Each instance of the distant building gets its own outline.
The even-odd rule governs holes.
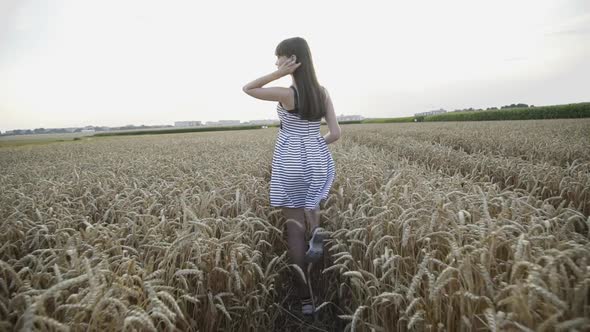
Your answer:
[[[217,122],[222,125],[238,125],[240,124],[240,120],[221,120]]]
[[[222,120],[218,121],[207,121],[205,124],[209,126],[221,126],[236,125],[240,125],[240,120]]]
[[[360,115],[345,115],[341,114],[341,115],[336,117],[337,119],[337,121],[355,121],[362,120],[365,118]]]
[[[424,116],[437,114],[446,113],[447,111],[441,108],[442,109],[429,111],[419,113],[415,113],[414,116]]]
[[[278,122],[278,120],[268,119],[264,120],[252,120],[248,122],[246,122],[246,124],[257,125],[266,125],[273,124],[277,122]]]
[[[175,127],[185,127],[202,126],[201,121],[175,121],[174,124]]]

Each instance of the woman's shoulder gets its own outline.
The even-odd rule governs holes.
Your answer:
[[[330,98],[330,96],[328,90],[325,86],[321,85],[320,84],[320,88],[322,91],[322,98],[325,100]]]

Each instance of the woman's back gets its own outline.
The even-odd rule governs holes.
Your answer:
[[[279,102],[277,106],[277,111],[280,121],[280,129],[282,133],[286,135],[303,136],[320,136],[320,127],[321,121],[311,121],[300,118],[299,111],[299,107],[297,99],[297,91],[295,87],[291,86],[294,92],[294,99],[295,108],[288,110]]]
[[[323,93],[323,99],[325,107],[325,113],[322,117],[327,123],[330,134],[338,137],[339,139],[341,133],[341,129],[338,123],[331,98],[326,88],[321,86]],[[281,112],[285,112],[291,114],[300,114],[298,102],[298,94],[297,89],[293,86],[289,86],[293,92],[292,99],[292,103],[289,105],[284,105],[280,102],[278,103],[277,110],[279,114],[279,117],[282,121]],[[321,119],[316,121],[321,122]],[[310,121],[311,122],[317,122],[315,121]],[[289,106],[288,108],[285,106]]]

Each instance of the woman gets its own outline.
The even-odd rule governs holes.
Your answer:
[[[323,241],[325,234],[320,226],[320,201],[325,201],[334,179],[335,173],[334,161],[326,145],[340,139],[341,132],[328,91],[318,83],[315,73],[310,50],[306,41],[298,36],[281,41],[275,49],[277,70],[245,85],[243,91],[253,97],[264,100],[277,101],[277,112],[281,122],[273,156],[270,186],[270,206],[281,207],[287,222],[287,229],[289,252],[290,257],[303,271],[307,271],[307,264],[315,262],[323,255]],[[299,280],[298,290],[302,305],[302,314],[313,314],[314,308],[309,289],[304,280]],[[262,88],[268,83],[287,75],[291,75],[292,84],[289,88],[279,87]],[[323,137],[320,132],[321,118],[325,118],[330,132]],[[306,232],[311,233],[308,249],[305,238]]]

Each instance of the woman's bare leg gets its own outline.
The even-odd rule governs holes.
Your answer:
[[[311,234],[311,232],[315,227],[320,226],[320,209],[319,204],[313,209],[304,209],[305,216],[308,224],[309,226],[308,230]]]
[[[303,208],[282,208],[285,217],[287,221],[287,230],[289,254],[294,264],[297,264],[306,275],[307,266],[304,261],[304,256],[306,251],[305,230],[306,232],[305,223],[305,216]],[[309,291],[308,287],[302,279],[298,276],[298,286],[297,286],[300,298],[309,296]]]

